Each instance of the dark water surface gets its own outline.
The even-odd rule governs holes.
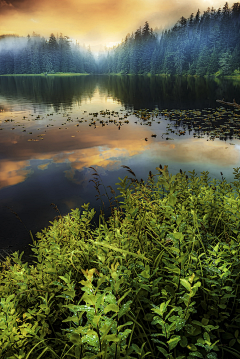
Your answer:
[[[27,231],[31,230],[33,234],[48,226],[57,214],[51,203],[56,204],[63,216],[86,202],[99,211],[100,202],[96,202],[96,191],[93,183],[88,181],[93,178],[90,166],[96,168],[106,186],[111,185],[114,189],[119,177],[123,178],[128,174],[122,165],[129,166],[136,174],[138,179],[147,179],[149,170],[156,174],[155,168],[161,164],[168,165],[169,172],[174,175],[181,169],[185,172],[195,170],[199,176],[202,171],[209,171],[209,178],[222,179],[221,171],[228,182],[234,181],[233,168],[240,166],[240,150],[239,131],[240,112],[232,108],[222,107],[215,99],[223,99],[232,102],[233,98],[240,104],[240,87],[238,82],[230,80],[209,80],[202,78],[123,76],[87,76],[43,77],[42,76],[0,76],[0,215],[1,221],[0,248],[29,252],[29,243],[33,243]],[[148,109],[152,113],[148,116],[139,109]],[[179,110],[185,110],[181,117]]]

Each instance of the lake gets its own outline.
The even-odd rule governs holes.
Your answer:
[[[0,76],[0,209],[1,221],[0,248],[29,252],[32,241],[29,235],[29,229],[34,234],[47,226],[58,214],[51,204],[56,204],[62,216],[87,202],[99,212],[100,201],[95,201],[97,193],[94,186],[91,166],[95,168],[101,176],[105,186],[112,186],[115,190],[118,177],[124,178],[128,173],[122,166],[129,166],[135,173],[138,179],[146,180],[149,172],[156,173],[155,167],[167,165],[170,173],[175,174],[181,169],[186,172],[195,170],[199,176],[202,171],[209,171],[209,178],[222,179],[221,172],[228,182],[234,181],[233,168],[240,166],[240,111],[230,106],[226,107],[216,102],[217,99],[240,102],[240,83],[232,80],[185,77],[86,75],[88,76]]]

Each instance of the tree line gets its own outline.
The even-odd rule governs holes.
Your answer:
[[[207,75],[229,75],[234,73],[240,74],[240,44],[239,40],[240,28],[240,3],[234,3],[230,9],[227,1],[222,9],[207,8],[201,16],[199,9],[195,15],[192,13],[188,19],[182,17],[171,29],[163,31],[160,38],[149,27],[148,22],[145,22],[143,29],[139,28],[134,34],[126,36],[124,41],[106,54],[103,54],[99,62],[99,72],[106,73],[118,73],[141,74],[147,73],[156,74],[187,75],[196,75],[200,76]]]
[[[79,43],[72,44],[68,36],[63,36],[61,33],[58,39],[52,32],[48,40],[34,33],[32,36],[28,35],[26,39],[15,36],[6,37],[6,35],[0,37],[0,74],[35,74],[61,72],[84,73],[95,73],[97,69],[96,63],[92,54],[90,48],[80,47]],[[5,46],[1,46],[2,41]]]
[[[209,8],[201,14],[199,10],[195,14],[191,14],[187,19],[182,16],[178,22],[169,30],[162,31],[160,35],[154,32],[147,21],[142,28],[138,28],[133,34],[128,34],[122,42],[117,46],[105,51],[95,59],[90,48],[81,47],[77,44],[71,44],[68,37],[60,35],[57,39],[52,33],[47,41],[34,33],[31,38],[29,34],[24,47],[8,48],[1,47],[2,37],[0,39],[0,74],[13,74],[53,72],[62,72],[102,74],[116,73],[125,74],[143,74],[196,75],[200,76],[207,75],[219,76],[223,75],[240,74],[240,44],[239,40],[240,28],[240,3],[234,3],[230,9],[227,2],[222,9]],[[16,38],[16,42],[21,39]]]

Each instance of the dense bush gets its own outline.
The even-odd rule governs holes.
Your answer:
[[[50,227],[37,234],[38,242],[33,239],[34,265],[22,264],[18,251],[1,264],[0,357],[5,359],[50,358],[164,358],[172,359],[215,358],[240,358],[240,347],[239,328],[240,323],[239,290],[240,283],[239,210],[239,180],[233,183],[235,190],[224,179],[218,186],[215,179],[209,187],[208,172],[203,172],[199,180],[194,170],[189,178],[181,170],[176,176],[169,175],[167,166],[159,166],[157,176],[150,173],[146,183],[126,177],[118,183],[120,195],[115,197],[117,205],[112,208],[112,215],[107,220],[101,214],[97,228],[91,224],[95,211],[85,204],[81,213],[79,209],[72,210],[70,214],[51,223]],[[96,188],[99,189],[98,173],[94,170]],[[135,176],[131,169],[125,166],[130,173]]]

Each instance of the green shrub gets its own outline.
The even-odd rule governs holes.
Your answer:
[[[146,183],[130,178],[119,179],[119,196],[115,196],[117,206],[111,206],[112,214],[107,220],[101,214],[98,227],[91,224],[95,211],[85,204],[81,213],[77,208],[66,216],[52,222],[48,228],[37,234],[38,241],[33,239],[34,266],[21,262],[22,253],[16,252],[1,265],[0,280],[1,299],[0,314],[0,357],[5,359],[70,358],[165,358],[169,359],[218,358],[240,358],[240,340],[239,335],[240,315],[239,206],[239,169],[234,169],[236,174],[233,187],[224,180],[218,186],[216,180],[209,186],[208,172],[203,172],[199,180],[193,170],[189,179],[181,170],[176,176],[169,175],[167,166],[159,166],[157,176],[150,173]],[[134,176],[133,172],[129,167],[123,166]],[[99,182],[95,181],[97,189]]]

